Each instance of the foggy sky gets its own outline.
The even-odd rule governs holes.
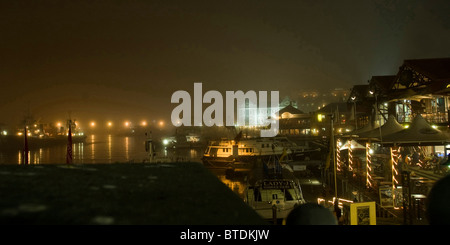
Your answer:
[[[253,1],[221,0],[199,1],[19,1],[0,2],[0,123],[17,124],[29,107],[32,114],[44,122],[67,119],[69,110],[77,120],[150,120],[169,119],[171,111],[176,105],[170,103],[170,96],[177,90],[193,91],[193,82],[202,82],[204,90],[280,91],[281,97],[288,95],[294,98],[301,91],[310,89],[349,88],[356,84],[365,84],[373,75],[395,75],[404,59],[450,57],[450,4],[444,1],[390,0],[345,1],[271,1],[265,0]]]

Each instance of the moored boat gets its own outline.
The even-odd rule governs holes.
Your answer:
[[[292,210],[297,206],[305,203],[302,192],[299,180],[294,176],[293,171],[289,165],[284,163],[280,163],[278,158],[274,157],[270,161],[263,163],[263,166],[258,167],[253,170],[250,177],[249,182],[244,194],[244,201],[250,206],[263,218],[268,220],[281,219],[285,219]]]
[[[271,138],[258,138],[238,140],[223,139],[219,141],[211,141],[207,147],[202,158],[204,165],[210,167],[233,168],[238,164],[254,164],[258,158],[264,160],[272,156],[280,156],[284,153],[286,153],[294,160],[296,156],[303,155],[308,152],[314,151],[317,149],[311,149],[307,146],[299,146],[285,137],[275,137]]]

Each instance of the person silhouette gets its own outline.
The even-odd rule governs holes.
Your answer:
[[[324,207],[318,204],[314,203],[307,203],[298,206],[291,211],[286,219],[286,225],[338,225],[337,220],[331,211]]]
[[[448,175],[443,178],[437,181],[433,186],[428,196],[427,201],[427,218],[430,225],[450,225],[450,175]]]

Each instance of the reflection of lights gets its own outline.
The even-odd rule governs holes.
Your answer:
[[[165,139],[163,139],[163,143],[164,145],[168,145],[169,144],[169,140]]]

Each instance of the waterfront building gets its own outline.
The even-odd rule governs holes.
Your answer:
[[[291,104],[289,104],[278,112],[279,119],[279,123],[280,135],[289,136],[304,136],[311,135],[311,114],[304,112],[296,108]]]
[[[418,113],[430,123],[437,126],[449,126],[449,111],[450,105],[449,101],[450,91],[450,58],[436,58],[434,59],[417,59],[405,60],[399,70],[391,86],[388,96],[388,101],[383,101],[389,103],[389,111],[395,112],[396,118],[400,123],[410,123]]]
[[[374,76],[365,85],[355,85],[351,90],[347,102],[352,108],[352,115],[350,121],[352,121],[355,129],[361,128],[370,122],[380,125],[384,124],[390,115],[394,115],[397,121],[404,125],[410,124],[413,118],[419,114],[430,123],[437,127],[443,128],[449,126],[450,90],[450,58],[436,58],[434,59],[413,59],[404,61],[396,75]]]

